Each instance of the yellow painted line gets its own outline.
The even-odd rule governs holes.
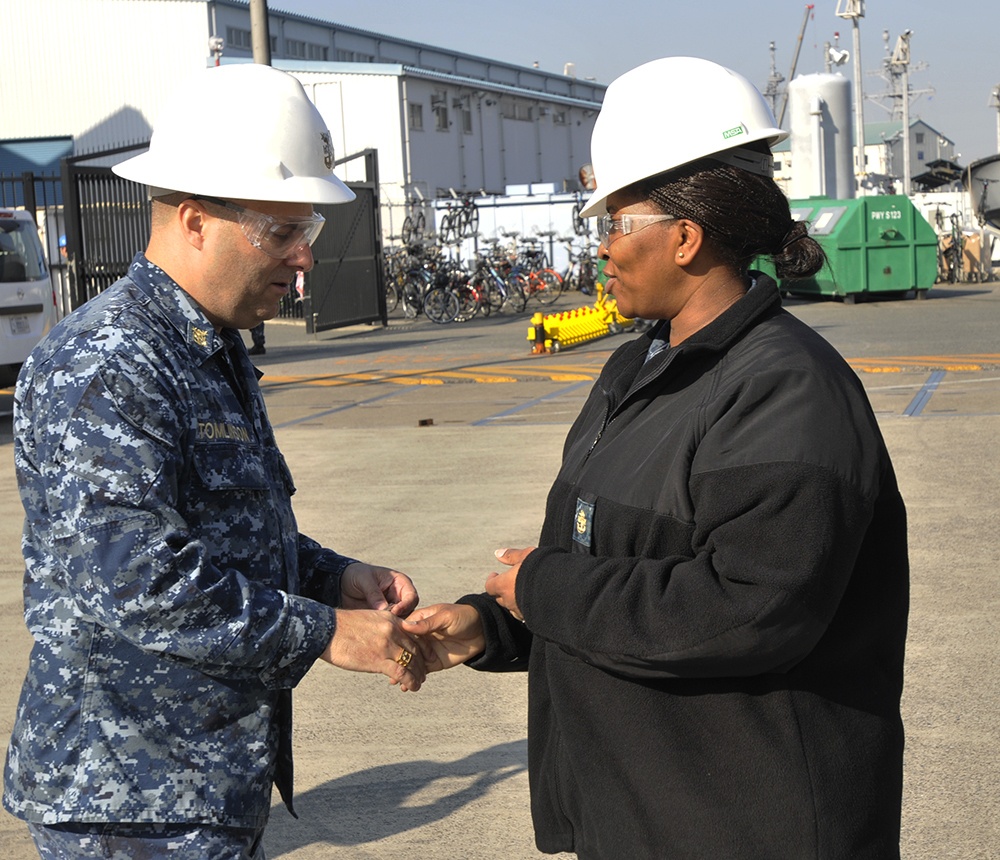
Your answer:
[[[884,372],[900,372],[913,368],[930,368],[956,372],[972,372],[984,370],[984,364],[1000,364],[1000,354],[971,354],[966,355],[887,356],[874,359],[848,358],[848,363],[858,371],[875,373]]]
[[[511,383],[519,381],[516,377],[508,376],[503,376],[472,371],[465,372],[461,371],[441,371],[429,370],[424,372],[434,377],[438,377],[450,379],[472,380],[477,382],[486,384],[503,383]]]
[[[439,385],[444,384],[442,380],[429,378],[422,376],[402,376],[383,373],[373,373],[369,374],[345,374],[327,377],[266,375],[261,381],[261,388],[266,389],[286,385],[305,385],[325,387],[331,387],[351,385],[368,382],[388,382],[401,385]]]
[[[516,374],[521,377],[540,378],[550,379],[553,381],[576,381],[587,380],[595,378],[596,373],[569,372],[556,370],[528,369],[520,367],[512,369],[508,368],[508,372]],[[484,369],[492,372],[498,368],[486,367]]]
[[[525,366],[521,363],[532,359],[517,359],[505,364],[487,364],[451,370],[428,367],[397,374],[388,369],[357,373],[343,373],[321,376],[265,375],[261,382],[263,389],[298,385],[328,387],[346,386],[368,383],[385,383],[404,386],[441,385],[451,382],[473,382],[481,384],[509,384],[521,381],[550,380],[554,382],[573,382],[594,380],[602,367],[568,363],[552,364],[542,363]],[[848,363],[857,371],[863,373],[899,373],[916,368],[930,368],[956,372],[979,372],[988,364],[1000,364],[1000,354],[973,354],[968,355],[920,356],[891,356],[875,358],[847,358]]]

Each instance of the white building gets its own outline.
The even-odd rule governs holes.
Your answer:
[[[578,190],[578,170],[589,161],[589,136],[606,87],[596,83],[400,39],[269,8],[272,64],[298,76],[332,129],[337,157],[377,149],[383,203],[399,203],[418,194],[431,199],[457,191],[503,194],[509,185],[547,184],[562,190]],[[249,3],[244,0],[33,0],[4,4],[4,26],[0,28],[0,54],[5,64],[0,94],[0,172],[57,169],[59,156],[100,151],[146,141],[164,98],[182,77],[215,62],[252,61]],[[344,179],[362,179],[355,166],[343,167]],[[196,157],[198,130],[192,129],[192,157]]]
[[[914,192],[923,192],[940,188],[955,189],[961,181],[961,173],[956,167],[955,143],[918,118],[910,122],[910,172]],[[865,123],[865,186],[860,193],[867,194],[890,193],[902,193],[902,179],[904,168],[904,145],[901,120]],[[790,138],[774,147],[775,179],[787,194],[795,168],[792,156],[792,144]],[[856,159],[856,142],[851,148]]]

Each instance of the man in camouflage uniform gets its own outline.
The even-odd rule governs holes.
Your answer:
[[[294,486],[269,424],[257,380],[239,332],[273,316],[297,271],[313,267],[310,245],[323,223],[311,204],[349,201],[354,195],[333,174],[329,133],[296,79],[263,65],[212,68],[161,116],[148,153],[115,168],[124,176],[151,186],[152,238],[124,278],[61,322],[25,363],[16,391],[15,465],[24,506],[25,616],[35,640],[5,770],[4,807],[28,822],[41,857],[264,858],[261,840],[274,782],[291,810],[291,691],[318,658],[347,669],[384,673],[404,690],[419,690],[425,671],[416,643],[398,623],[416,604],[418,595],[406,575],[341,556],[298,533],[290,502]]]

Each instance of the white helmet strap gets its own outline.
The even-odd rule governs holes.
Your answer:
[[[709,158],[752,173],[772,178],[774,174],[773,163],[773,157],[769,154],[745,148],[734,148],[710,154]]]

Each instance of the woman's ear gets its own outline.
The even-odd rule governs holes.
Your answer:
[[[704,230],[700,225],[687,219],[681,219],[676,222],[674,231],[675,243],[674,254],[675,262],[681,266],[688,266],[696,258],[704,243]]]

